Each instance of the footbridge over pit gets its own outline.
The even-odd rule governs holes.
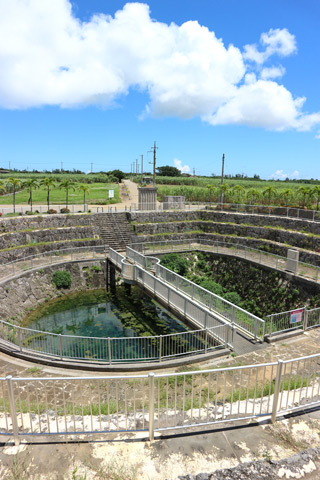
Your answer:
[[[125,283],[135,283],[141,287],[148,293],[165,306],[187,319],[195,328],[208,329],[219,326],[225,326],[228,338],[221,338],[225,344],[229,344],[232,337],[232,345],[236,353],[246,353],[262,347],[265,331],[265,322],[258,317],[214,294],[160,265],[160,260],[155,257],[146,256],[128,245],[126,251],[126,256],[112,249],[109,250],[109,260],[120,270]],[[229,327],[233,331],[230,335]]]

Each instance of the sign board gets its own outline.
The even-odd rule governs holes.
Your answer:
[[[109,199],[112,198],[114,198],[114,190],[109,190]]]
[[[303,309],[298,309],[300,310],[297,310],[290,312],[290,323],[293,324],[300,322],[303,320]]]

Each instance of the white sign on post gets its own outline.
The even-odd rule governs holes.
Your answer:
[[[109,190],[109,199],[112,198],[114,198],[114,190]]]

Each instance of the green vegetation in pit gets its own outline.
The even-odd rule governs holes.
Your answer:
[[[55,272],[54,273],[52,277],[52,283],[59,289],[69,289],[71,286],[72,282],[72,278],[71,273],[65,270],[60,270]]]
[[[316,308],[320,306],[320,291],[314,287],[309,287],[287,279],[285,275],[280,272],[269,271],[239,259],[213,255],[201,252],[191,252],[180,254],[174,253],[161,256],[161,264],[173,271],[191,280],[202,287],[256,315],[263,318],[272,313],[290,310],[306,305],[310,308]]]

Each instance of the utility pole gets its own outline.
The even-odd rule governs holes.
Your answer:
[[[193,168],[193,175],[195,178],[195,168]]]
[[[225,159],[225,155],[223,152],[222,161],[222,172],[221,181],[221,185],[223,185],[224,179],[224,165]]]
[[[136,175],[138,175],[138,159],[136,159]]]
[[[221,185],[223,185],[224,179],[224,165],[225,159],[225,155],[223,152],[222,161],[222,170],[221,181]],[[223,203],[223,191],[221,191],[220,196],[220,203]]]
[[[143,182],[143,156],[141,153],[141,185]]]
[[[156,150],[159,148],[156,145],[156,141],[154,141],[154,145],[155,146],[151,147],[151,153],[153,150],[153,185],[155,188],[156,182]]]
[[[61,172],[63,172],[63,162],[61,160]]]

